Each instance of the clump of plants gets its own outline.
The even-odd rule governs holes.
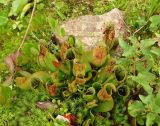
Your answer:
[[[120,125],[129,126],[144,125],[148,126],[153,125],[160,125],[160,106],[159,79],[160,69],[159,65],[160,51],[159,35],[160,15],[155,15],[150,18],[146,27],[150,34],[151,38],[144,39],[139,37],[131,36],[127,39],[120,38],[115,42],[113,29],[106,29],[106,42],[98,42],[97,46],[90,50],[85,50],[82,43],[73,36],[68,36],[67,40],[62,39],[66,32],[58,27],[58,21],[51,18],[48,19],[48,23],[51,27],[53,34],[50,41],[46,42],[46,40],[38,39],[38,42],[26,42],[21,49],[10,55],[5,58],[5,62],[9,69],[3,76],[7,76],[6,79],[0,79],[0,114],[0,125],[26,125],[69,126],[67,125],[74,126],[78,125],[87,126],[105,126]],[[18,23],[20,19],[22,20],[27,13],[34,5],[33,1],[21,1],[17,0],[21,8],[13,6],[10,16],[17,16],[16,23]],[[65,16],[61,13],[59,9],[63,8],[61,1],[56,5],[55,9],[59,17],[64,20]],[[120,46],[123,51],[121,57],[116,57],[113,52],[116,46]],[[21,29],[21,25],[17,24],[15,28]],[[3,18],[5,24],[9,19]],[[26,7],[26,10],[21,12],[20,10],[24,10]],[[17,3],[14,1],[13,5]]]
[[[20,95],[33,93],[35,97],[31,106],[24,102],[23,110],[26,114],[32,112],[32,107],[34,111],[44,112],[44,120],[51,124],[62,125],[70,125],[74,126],[79,125],[87,126],[92,125],[104,126],[111,125],[130,125],[134,126],[138,124],[150,126],[151,125],[160,124],[159,115],[160,106],[159,101],[159,57],[160,56],[159,41],[157,38],[153,38],[141,40],[133,36],[129,37],[125,42],[121,37],[118,41],[119,45],[123,50],[122,57],[116,57],[111,53],[113,49],[109,46],[111,42],[115,43],[115,39],[106,40],[106,42],[99,42],[96,47],[90,50],[85,50],[82,43],[77,40],[72,36],[68,36],[68,40],[63,40],[62,36],[53,35],[52,40],[48,43],[41,41],[38,43],[25,43],[23,47],[20,51],[10,55],[6,59],[6,63],[8,66],[10,73],[9,79],[0,85],[0,104],[4,106],[9,106],[12,108],[12,104],[20,105],[16,103],[16,99],[20,96],[16,93],[21,92]],[[150,30],[154,32],[158,28],[158,23],[153,21],[158,16],[154,16],[150,18],[151,21]],[[30,64],[37,67],[35,72],[31,68],[26,66]],[[22,123],[17,120],[16,124]],[[27,105],[31,107],[30,109],[27,109]],[[113,47],[118,45],[112,44]],[[55,22],[53,19],[51,23]],[[18,116],[18,114],[13,116]]]

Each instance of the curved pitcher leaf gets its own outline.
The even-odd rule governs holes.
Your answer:
[[[63,97],[68,97],[72,94],[67,90],[66,90],[62,92]]]
[[[83,95],[84,100],[89,101],[93,100],[95,97],[96,92],[94,88],[93,87],[89,87],[85,93]]]
[[[46,73],[48,72],[41,71],[37,71],[39,72],[36,72],[31,75],[31,79],[38,79],[39,80],[44,84],[48,83],[52,81],[52,79],[50,75],[51,74]]]
[[[114,102],[112,98],[111,100],[109,100],[99,103],[97,107],[94,108],[94,111],[97,112],[107,112],[113,109],[114,105]]]
[[[76,93],[77,91],[77,86],[74,80],[72,83],[68,83],[68,90],[72,93]]]
[[[97,95],[97,98],[98,96],[99,100],[104,101],[108,100],[112,100],[112,95],[111,97],[112,93],[112,89],[115,93],[116,91],[115,85],[111,83],[108,83],[104,85],[100,90]]]
[[[62,60],[63,62],[66,58],[66,54],[69,48],[69,45],[65,42],[61,44],[60,53],[60,57]]]
[[[19,87],[21,89],[27,90],[31,88],[31,78],[23,77],[16,77],[16,81],[15,79],[17,87]]]
[[[78,63],[75,61],[74,60],[73,67],[73,72],[74,76],[82,78],[85,76],[86,70],[86,65],[84,64]]]
[[[99,67],[105,64],[107,60],[108,50],[105,46],[96,46],[93,50],[92,58],[91,63],[95,66]]]
[[[85,84],[87,80],[84,78],[80,78],[76,77],[74,81],[75,81],[76,84],[80,85],[84,85]]]
[[[125,78],[126,80],[127,74],[127,73],[124,67],[117,65],[119,66],[115,66],[114,70],[114,74],[117,81],[120,83],[124,82]]]
[[[74,52],[73,51],[71,47],[70,49],[68,49],[64,55],[64,59],[72,60],[76,58],[74,57],[76,57]]]
[[[126,97],[128,97],[130,93],[130,88],[126,85],[121,85],[117,87],[117,91],[119,96]]]
[[[54,65],[53,63],[55,62],[59,62],[58,61],[55,55],[49,52],[47,48],[45,46],[41,45],[40,47],[40,51],[37,62],[38,62],[38,65],[44,69],[52,72],[55,72],[57,69]]]
[[[101,83],[97,82],[95,82],[92,84],[92,88],[93,86],[97,92],[98,91],[101,89]]]

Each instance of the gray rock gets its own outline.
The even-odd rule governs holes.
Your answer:
[[[72,35],[79,39],[84,43],[84,47],[85,49],[89,49],[95,47],[98,42],[103,41],[104,41],[105,35],[104,33],[108,24],[113,24],[115,33],[114,37],[116,38],[120,36],[124,36],[126,34],[126,30],[125,25],[123,18],[124,18],[122,11],[118,10],[120,9],[115,8],[115,9],[101,15],[89,15],[81,16],[77,18],[66,21],[61,24],[61,28],[65,28],[64,29],[68,35]]]

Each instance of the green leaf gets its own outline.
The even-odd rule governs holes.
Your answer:
[[[155,100],[156,99],[152,99],[152,102],[151,100],[149,107],[150,105],[150,108],[152,111],[153,112],[156,114],[156,113],[159,114],[160,114],[160,106],[158,105],[157,104]]]
[[[153,90],[149,84],[151,82],[155,80],[156,79],[155,75],[149,72],[145,71],[142,72],[137,75],[139,76],[132,76],[132,80],[136,82],[141,85],[148,94],[151,94]]]
[[[150,52],[158,56],[159,58],[160,56],[160,48],[154,47],[153,47]]]
[[[22,50],[23,54],[27,57],[31,58],[33,55],[36,56],[39,54],[39,48],[37,43],[29,42],[30,43],[26,43],[25,42],[24,47]]]
[[[159,107],[160,105],[160,92],[158,92],[155,98],[155,105],[156,103]]]
[[[153,95],[146,95],[148,96],[139,95],[140,100],[145,104],[149,104],[152,100],[153,99]]]
[[[12,6],[9,14],[9,16],[15,15],[13,16],[18,16],[18,15],[22,10],[24,6],[28,3],[28,0],[15,0],[12,2]]]
[[[152,39],[143,39],[145,40],[141,40],[141,48],[144,49],[148,48],[155,44],[156,40]]]
[[[64,37],[66,34],[64,28],[61,28],[60,31],[60,35]]]
[[[147,114],[146,119],[146,126],[150,126],[154,123],[155,117],[156,119],[155,113],[151,113],[151,112]]]
[[[145,56],[147,63],[146,67],[146,71],[152,70],[151,69],[154,65],[155,61],[154,63],[154,59],[152,55],[147,55]]]
[[[136,118],[137,125],[138,124],[143,126],[145,123],[145,121],[143,121],[147,118],[145,117],[140,115],[139,114]]]
[[[107,112],[113,109],[114,105],[114,103],[113,99],[99,103],[97,107],[94,108],[95,112]]]
[[[10,0],[0,0],[0,3],[6,5],[7,5]]]
[[[0,85],[0,104],[3,105],[7,104],[9,101],[11,97],[12,93],[12,92],[11,88],[6,86]]]
[[[151,22],[150,26],[150,30],[153,31],[157,30],[160,24],[160,15],[155,15],[149,18],[151,19],[149,19]]]
[[[84,45],[80,39],[76,39],[75,42],[76,51],[81,54],[84,52]]]
[[[149,20],[150,20],[152,24],[156,25],[160,24],[160,16],[159,15],[155,15],[149,18]]]
[[[127,57],[132,56],[134,56],[136,53],[136,49],[134,47],[130,47],[129,49],[128,47],[128,51],[127,49],[123,54],[123,56]]]
[[[128,43],[123,40],[124,39],[119,38],[119,43],[120,47],[123,49],[123,54],[122,55],[126,57],[133,56],[136,54],[136,50],[135,47],[130,46]]]
[[[145,48],[140,48],[143,50],[141,50],[144,56],[145,55],[153,55],[153,53],[151,53],[151,49],[149,48],[143,49]]]
[[[59,17],[63,20],[67,19],[66,18],[66,17],[61,11],[57,10],[56,11]]]
[[[58,25],[58,20],[57,20],[53,18],[48,18],[48,22],[51,28],[53,29],[57,27]]]
[[[121,38],[117,39],[119,40],[119,44],[122,49],[124,50],[128,50],[129,46],[127,42],[126,42]]]
[[[128,106],[128,111],[130,115],[134,117],[138,116],[141,112],[143,112],[145,108],[144,107],[143,103],[139,101],[136,101],[134,102]]]
[[[62,2],[56,2],[55,7],[58,9],[60,9],[64,7],[64,2],[60,1]]]
[[[151,70],[151,69],[154,65],[155,61],[154,63],[154,58],[150,55],[146,55],[139,60],[141,61],[136,62],[136,70],[138,70],[138,72],[147,71]]]
[[[135,66],[136,64],[136,69],[138,72],[143,71],[145,71],[144,63],[142,62],[136,62]]]
[[[2,26],[6,24],[8,22],[8,18],[4,16],[1,16],[0,14],[0,26]]]

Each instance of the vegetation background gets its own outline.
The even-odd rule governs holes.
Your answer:
[[[155,37],[160,35],[158,25],[155,29],[151,30],[150,29],[152,23],[150,19],[153,15],[159,15],[160,11],[160,4],[159,0],[36,0],[38,1],[31,24],[28,34],[24,42],[32,44],[43,41],[50,43],[53,30],[50,22],[52,19],[56,19],[60,22],[71,18],[75,18],[82,15],[91,14],[95,15],[102,14],[111,10],[114,8],[117,8],[124,11],[125,17],[125,22],[130,35],[135,37],[139,40],[151,38]],[[26,30],[30,19],[34,1],[32,0],[24,0],[22,3],[22,0],[0,0],[0,84],[5,80],[6,75],[8,75],[9,71],[4,63],[4,58],[18,49],[21,43]],[[66,125],[56,121],[50,122],[49,123],[48,118],[53,119],[49,112],[42,111],[34,106],[35,101],[40,100],[46,100],[49,96],[45,92],[37,93],[28,91],[24,91],[17,89],[12,92],[16,97],[12,104],[12,107],[8,107],[0,106],[0,126],[48,126],[52,125],[57,126],[61,126]],[[37,71],[37,66],[31,63],[25,65],[25,69],[32,73]],[[26,3],[31,3],[25,11],[22,6],[28,4]],[[154,23],[160,25],[160,16]],[[117,122],[123,122],[123,119],[117,117]],[[63,112],[68,108],[64,107],[59,114],[63,113]],[[97,122],[97,126],[102,126],[101,122]],[[155,121],[152,122],[153,118],[152,117],[151,121],[153,125]],[[73,108],[77,106],[74,103]],[[110,125],[106,123],[104,126]],[[139,122],[143,125],[144,122]],[[130,125],[126,123],[125,126]],[[80,102],[80,100],[74,102]],[[30,56],[28,54],[28,59]],[[26,62],[23,60],[24,64]],[[122,123],[118,125],[123,125]],[[148,122],[148,126],[150,125]]]

